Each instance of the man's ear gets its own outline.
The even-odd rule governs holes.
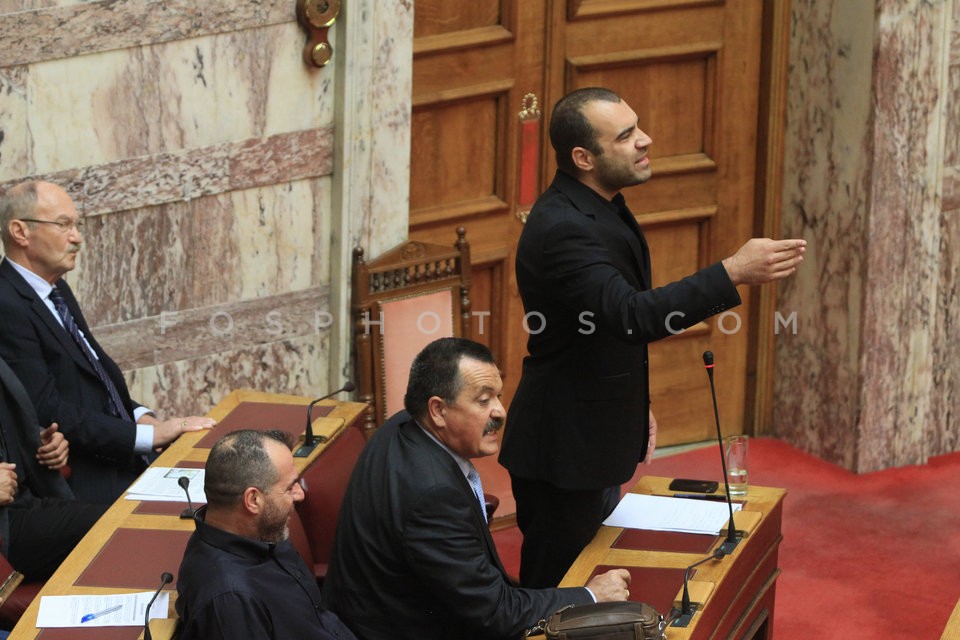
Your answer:
[[[431,422],[438,427],[442,428],[446,426],[446,417],[445,419],[446,404],[444,400],[438,396],[431,396],[427,403],[427,411]]]
[[[584,147],[574,147],[570,154],[574,165],[581,171],[591,171],[594,167],[594,154]]]
[[[252,514],[259,514],[263,507],[263,495],[261,491],[254,487],[247,487],[242,494],[242,502],[245,510]]]
[[[27,223],[20,220],[11,220],[8,225],[7,232],[7,236],[14,245],[21,247],[25,247],[29,244],[29,240],[27,232]]]

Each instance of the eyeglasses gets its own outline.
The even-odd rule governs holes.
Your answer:
[[[293,493],[293,488],[299,486],[301,491],[306,492],[307,486],[303,478],[297,478],[296,482],[286,488],[280,487],[267,487],[266,489],[256,488],[261,493],[278,493],[282,494],[287,493]]]
[[[78,219],[70,222],[35,219],[20,218],[19,220],[25,222],[31,222],[55,225],[61,233],[65,234],[75,230],[82,233],[84,229],[84,221]]]

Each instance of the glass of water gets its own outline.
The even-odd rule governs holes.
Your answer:
[[[746,496],[749,484],[748,473],[748,445],[749,439],[747,435],[733,435],[724,438],[724,451],[730,495],[734,497]]]

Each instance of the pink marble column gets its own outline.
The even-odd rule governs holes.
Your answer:
[[[853,3],[842,0],[794,0],[782,235],[809,239],[808,259],[797,277],[780,288],[780,314],[797,313],[797,333],[781,331],[778,340],[773,434],[858,473],[926,461],[929,456],[956,449],[959,418],[956,408],[958,366],[947,355],[957,341],[950,331],[957,261],[948,249],[960,227],[942,206],[945,149],[951,2],[897,2]]]

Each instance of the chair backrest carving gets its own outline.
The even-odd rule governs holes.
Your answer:
[[[402,407],[410,364],[417,353],[432,340],[447,336],[470,337],[470,251],[463,227],[457,229],[457,240],[451,247],[414,241],[405,242],[371,261],[365,261],[363,249],[358,247],[353,251],[353,314],[357,381],[360,401],[370,403],[363,424],[369,433]]]

